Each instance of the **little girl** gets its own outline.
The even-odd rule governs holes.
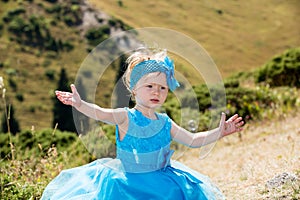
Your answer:
[[[169,90],[174,91],[179,85],[174,76],[174,68],[173,63],[164,51],[157,53],[134,52],[127,60],[127,69],[124,75],[124,81],[134,98],[136,105],[133,109],[126,108],[108,109],[82,101],[75,86],[71,85],[72,93],[56,91],[57,98],[64,104],[74,106],[77,110],[94,119],[116,125],[116,136],[117,158],[102,158],[83,166],[62,171],[46,188],[41,199],[92,199],[109,200],[113,199],[126,200],[180,200],[225,199],[218,188],[211,183],[209,178],[191,169],[179,162],[170,159],[174,151],[169,148],[172,140],[193,148],[204,146],[232,133],[242,130],[243,120],[237,114],[232,116],[229,120],[225,121],[225,114],[222,113],[219,128],[204,132],[192,133],[182,128],[166,115],[155,112],[156,108],[160,107],[165,101]]]

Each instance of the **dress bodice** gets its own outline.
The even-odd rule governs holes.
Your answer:
[[[117,128],[116,136],[117,138],[117,157],[122,161],[124,168],[127,172],[132,172],[136,173],[154,171],[165,167],[169,164],[171,156],[173,152],[170,148],[171,138],[170,132],[171,128],[171,120],[166,114],[162,114],[156,113],[156,119],[150,119],[146,117],[139,111],[135,109],[127,109],[129,122],[128,130],[125,136],[122,141],[119,140],[118,127]]]

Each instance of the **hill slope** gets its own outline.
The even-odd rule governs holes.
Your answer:
[[[288,48],[295,47],[300,45],[300,26],[296,19],[300,14],[300,2],[297,0],[276,1],[272,0],[259,1],[261,0],[239,1],[232,0],[228,1],[207,1],[191,0],[184,2],[180,0],[174,0],[170,1],[166,0],[156,1],[137,0],[123,1],[108,1],[88,0],[95,7],[115,17],[120,19],[134,28],[155,27],[169,28],[187,35],[194,39],[204,47],[212,57],[216,63],[224,77],[226,77],[237,71],[247,71],[262,65],[274,55],[279,53]]]
[[[109,16],[102,12],[103,11],[135,28],[151,26],[169,28],[184,33],[199,42],[212,56],[224,77],[229,76],[238,71],[247,71],[260,66],[274,55],[288,48],[300,46],[300,31],[297,20],[291,20],[299,15],[299,0],[275,1],[268,0],[263,3],[257,0],[247,1],[247,3],[242,3],[235,1],[213,1],[199,1],[193,0],[183,3],[179,0],[169,1],[158,1],[154,3],[147,1],[98,1],[94,0],[84,1],[90,3],[91,7],[83,9],[77,5],[83,5],[81,0],[64,1],[52,0],[16,1],[0,1],[0,16],[2,20],[0,24],[0,76],[3,76],[7,90],[6,96],[8,101],[14,105],[16,117],[20,121],[21,129],[31,129],[31,125],[37,128],[48,128],[52,123],[52,98],[58,82],[60,69],[65,68],[71,83],[74,80],[79,67],[87,55],[87,42],[83,35],[87,24],[79,19],[84,16],[93,16],[97,12],[101,11],[102,15],[97,18],[98,22],[108,21]],[[55,52],[43,49],[39,46],[21,44],[17,42],[20,38],[9,31],[11,27],[15,28],[15,24],[11,24],[7,16],[19,15],[26,22],[32,20],[45,26],[45,37],[53,38],[58,42],[63,41],[65,45],[71,44],[72,48],[68,50],[64,49]],[[112,70],[104,81],[104,88],[112,88],[111,78],[116,72]],[[110,97],[111,90],[107,89],[99,100],[99,104]],[[74,12],[78,12],[81,17],[74,18]],[[24,28],[22,38],[28,29]],[[3,104],[1,104],[0,110],[3,111]],[[63,14],[63,9],[69,11]],[[53,40],[44,40],[45,43]]]
[[[93,9],[88,5],[79,0],[67,0],[62,2],[55,0],[36,0],[34,1],[0,1],[0,75],[4,80],[6,91],[6,102],[13,105],[15,109],[15,116],[20,123],[22,129],[30,129],[34,125],[37,129],[44,128],[48,128],[52,126],[52,112],[54,91],[57,87],[61,69],[66,69],[67,75],[70,83],[73,82],[80,66],[89,52],[93,47],[86,38],[85,33],[92,28],[97,27],[111,28],[108,24],[110,17]],[[0,105],[1,114],[4,109],[2,102]],[[112,21],[116,27],[121,21],[117,22]],[[110,80],[109,84],[111,84],[111,75]]]

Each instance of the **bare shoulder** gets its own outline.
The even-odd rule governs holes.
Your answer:
[[[117,109],[113,109],[113,113],[112,111],[114,120],[116,123],[116,124],[120,125],[126,123],[128,119],[128,113],[127,113],[128,111],[124,108],[115,108]]]

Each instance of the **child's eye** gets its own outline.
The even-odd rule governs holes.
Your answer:
[[[150,88],[154,87],[152,85],[147,85],[146,87]]]
[[[165,90],[167,88],[163,86],[162,85],[161,90]]]

